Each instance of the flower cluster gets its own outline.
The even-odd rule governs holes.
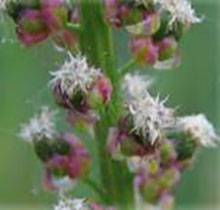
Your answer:
[[[5,1],[0,1],[0,9],[4,8],[13,19],[16,25],[18,37],[24,46],[32,46],[42,42],[49,38],[60,48],[66,50],[68,57],[56,71],[50,72],[51,78],[49,84],[56,104],[68,112],[68,120],[73,127],[77,134],[93,126],[96,142],[101,181],[97,182],[88,178],[84,179],[91,170],[92,160],[91,156],[80,140],[85,136],[81,134],[77,136],[66,132],[62,133],[57,130],[55,121],[57,112],[51,110],[47,107],[42,107],[40,114],[34,116],[27,124],[23,124],[20,137],[31,144],[44,167],[44,184],[46,189],[61,192],[73,187],[76,181],[81,178],[100,196],[103,206],[86,199],[70,199],[63,195],[53,210],[114,210],[121,207],[125,209],[131,204],[136,209],[156,209],[171,210],[174,206],[174,199],[173,195],[175,186],[179,183],[182,173],[193,164],[195,156],[200,147],[214,147],[220,140],[213,126],[203,114],[179,117],[176,110],[166,106],[167,99],[162,100],[159,96],[153,96],[149,90],[153,79],[137,74],[125,74],[128,68],[137,62],[142,66],[149,65],[157,69],[177,68],[182,63],[178,45],[182,36],[192,24],[201,22],[190,3],[186,0],[104,0],[104,10],[92,1],[45,0],[20,0],[12,1]],[[114,26],[117,29],[124,28],[130,35],[129,43],[134,59],[116,72],[116,62],[114,57],[108,58],[114,51],[110,26]],[[127,191],[120,194],[118,183],[128,184],[121,189]],[[115,206],[117,208],[105,208],[104,204]],[[123,174],[117,173],[115,169],[122,169]],[[92,8],[96,12],[94,16]]]
[[[54,208],[54,210],[116,210],[113,208],[105,208],[95,203],[85,199],[70,199],[66,197],[62,196],[58,203]]]
[[[22,131],[20,135],[25,141],[31,142],[35,150],[35,152],[38,157],[44,165],[45,170],[44,174],[44,179],[45,187],[50,190],[58,190],[61,188],[69,187],[72,180],[75,180],[84,176],[87,175],[91,167],[92,160],[90,155],[85,148],[76,137],[68,133],[64,134],[57,132],[55,127],[54,116],[55,112],[48,109],[48,107],[43,107],[40,115],[37,115],[31,119],[29,123],[22,125]]]
[[[157,69],[167,69],[180,67],[181,57],[178,47],[178,43],[185,31],[189,28],[190,24],[201,22],[201,19],[197,17],[190,3],[186,0],[133,0],[129,1],[123,0],[105,0],[106,14],[107,23],[108,22],[118,28],[125,27],[131,35],[130,46],[132,52],[135,58],[140,64],[140,66],[150,65]]]
[[[75,46],[77,39],[76,35],[71,34],[67,28],[67,23],[77,23],[79,20],[78,15],[77,8],[72,9],[66,0],[37,0],[25,1],[19,0],[17,1],[10,1],[7,5],[7,12],[13,19],[17,25],[17,34],[19,38],[23,45],[28,46],[35,45],[44,41],[49,37],[51,37],[54,43],[59,47],[71,49]]]
[[[69,52],[69,59],[61,66],[59,70],[51,72],[52,77],[50,84],[53,90],[54,96],[57,103],[61,106],[69,110],[69,119],[72,124],[81,123],[91,123],[98,119],[98,115],[96,109],[101,105],[106,104],[110,101],[112,92],[112,88],[111,84],[109,80],[101,71],[90,66],[87,62],[86,58],[78,54],[74,56]]]
[[[132,75],[126,75],[124,81],[122,89],[125,97],[125,107],[127,114],[119,120],[117,127],[110,130],[108,142],[108,150],[114,159],[127,162],[129,170],[135,173],[134,185],[138,194],[141,198],[142,203],[158,204],[165,205],[166,198],[171,197],[175,186],[179,183],[182,172],[192,165],[196,152],[200,146],[209,147],[215,146],[220,139],[215,132],[213,127],[203,114],[183,117],[177,117],[173,109],[165,107],[164,101],[161,102],[158,97],[151,96],[148,89],[151,82],[145,81],[144,78],[137,74],[132,77]]]

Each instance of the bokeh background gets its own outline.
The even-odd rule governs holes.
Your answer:
[[[51,205],[54,199],[54,195],[45,194],[41,189],[41,175],[40,171],[41,165],[37,160],[31,148],[20,140],[17,136],[21,122],[25,121],[37,111],[42,104],[49,104],[54,107],[47,84],[50,78],[48,72],[54,69],[64,61],[65,54],[60,52],[55,51],[51,43],[47,43],[41,46],[28,49],[22,47],[17,43],[14,31],[14,25],[8,20],[4,18],[0,23],[0,38],[3,39],[0,45],[0,209],[5,210],[20,209],[24,210],[26,205],[30,205],[25,209],[44,209],[44,205]],[[176,106],[181,114],[205,113],[214,124],[220,134],[220,61],[219,46],[220,29],[219,12],[220,0],[194,0],[195,6],[200,14],[204,14],[204,23],[194,26],[191,31],[187,33],[181,43],[183,55],[183,63],[180,69],[169,71],[158,71],[146,70],[145,72],[155,77],[156,83],[153,89],[155,93],[160,92],[162,96],[170,96],[169,105]],[[198,157],[196,165],[184,175],[181,183],[177,191],[178,209],[205,209],[210,210],[219,209],[220,199],[220,168],[218,167],[220,155],[220,149],[204,149]],[[129,52],[127,52],[127,37],[124,32],[120,32],[116,38],[116,43],[118,50],[118,61],[119,65],[124,63],[129,56]],[[87,189],[83,186],[78,186],[78,196]]]

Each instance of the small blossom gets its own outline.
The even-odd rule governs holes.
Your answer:
[[[131,34],[138,35],[151,35],[157,32],[160,27],[160,18],[159,14],[151,14],[146,13],[145,15],[144,13],[144,20],[136,24],[127,26],[126,28]]]
[[[45,22],[40,11],[32,9],[27,9],[29,10],[22,11],[18,22],[17,31],[18,36],[23,45],[27,46],[31,46],[42,42],[46,40],[50,33],[50,31]]]
[[[64,197],[62,197],[59,202],[54,208],[54,210],[89,210],[91,209],[89,205],[87,203],[85,199],[71,199]]]
[[[129,100],[126,105],[129,111],[129,112],[133,119],[133,131],[142,136],[153,144],[162,136],[163,130],[167,128],[172,123],[174,119],[173,114],[173,110],[164,106],[166,100],[160,101],[159,97],[153,98],[150,94],[146,89],[147,83],[145,84],[141,77],[139,79],[136,75],[135,80],[140,84],[134,84],[133,80],[127,76],[127,82],[126,86],[129,87],[129,82],[132,87],[126,90],[131,92],[127,92],[127,95],[134,96],[135,94],[134,89],[138,93],[136,98],[133,100]],[[135,85],[140,85],[137,89],[131,88]]]
[[[132,74],[126,74],[123,81],[122,85],[122,89],[124,94],[125,99],[127,102],[131,100],[135,100],[136,99],[145,97],[146,92],[149,87],[150,87],[153,82],[153,79],[149,78],[145,76],[142,76],[138,74],[130,75]]]
[[[6,10],[6,6],[9,0],[0,0],[0,11],[5,11]]]
[[[69,60],[64,63],[60,68],[58,71],[52,72],[50,73],[53,77],[52,81],[50,83],[53,88],[54,88],[58,85],[60,85],[61,90],[63,93],[67,93],[67,95],[72,96],[79,91],[85,92],[86,94],[88,90],[92,85],[96,76],[100,73],[100,70],[94,69],[95,68],[89,66],[87,62],[86,58],[78,54],[79,55],[73,56],[70,52],[69,54]]]
[[[198,140],[201,145],[205,147],[215,147],[217,142],[219,142],[220,140],[219,135],[218,137],[213,126],[207,119],[203,114],[198,114],[200,115],[195,115],[183,117],[179,118],[178,122],[177,123],[177,130],[185,132],[191,135],[193,139]]]
[[[135,36],[131,38],[130,43],[131,50],[133,54],[133,55],[138,62],[143,65],[143,64],[150,65],[154,65],[158,59],[159,48],[150,37],[143,37]]]
[[[154,0],[155,5],[156,4],[159,4],[162,8],[163,10],[167,11],[172,15],[170,23],[171,25],[176,21],[178,21],[184,24],[191,23],[199,23],[203,20],[197,16],[194,9],[192,7],[191,3],[187,0]]]
[[[41,111],[40,115],[36,115],[32,118],[30,119],[29,123],[25,124],[22,125],[22,130],[20,134],[19,135],[21,138],[28,142],[38,141],[44,139],[42,138],[53,139],[54,136],[56,132],[55,129],[55,116],[57,112],[55,111],[50,110],[47,106],[43,106],[41,109]]]

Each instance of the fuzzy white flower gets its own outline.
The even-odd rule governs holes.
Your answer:
[[[90,210],[90,208],[88,204],[87,204],[85,199],[69,199],[65,197],[62,197],[59,202],[54,208],[54,210]]]
[[[198,23],[202,22],[202,19],[197,16],[194,9],[192,7],[191,3],[187,0],[153,0],[155,4],[157,4],[161,5],[162,9],[167,11],[171,14],[172,18],[170,22],[171,26],[173,22],[177,20],[178,21],[184,23]]]
[[[164,106],[166,100],[160,101],[159,96],[155,98],[151,96],[147,89],[150,83],[146,81],[145,83],[143,78],[139,75],[135,75],[133,80],[131,75],[125,77],[125,82],[123,85],[125,96],[125,102],[130,114],[132,117],[134,126],[132,131],[134,131],[138,134],[142,136],[153,145],[156,141],[156,140],[160,139],[163,134],[164,130],[172,124],[174,120],[173,114],[173,110]]]
[[[33,142],[33,140],[40,140],[43,138],[52,139],[54,136],[56,132],[55,131],[55,119],[56,111],[54,111],[50,110],[47,106],[43,106],[41,109],[41,111],[40,115],[36,115],[32,118],[30,119],[29,123],[25,124],[22,125],[22,129],[20,134],[19,135],[21,138],[28,142]]]
[[[137,99],[139,98],[143,98],[145,95],[148,88],[152,85],[153,81],[154,80],[145,76],[142,76],[138,74],[130,75],[132,74],[126,74],[123,81],[122,86],[122,90],[123,90],[126,101],[131,100]]]
[[[89,66],[85,57],[83,57],[79,54],[75,56],[74,57],[71,53],[67,53],[69,54],[69,60],[65,61],[63,65],[60,68],[60,69],[54,72],[50,72],[53,78],[50,83],[51,86],[54,87],[57,85],[60,85],[61,91],[66,93],[70,96],[74,95],[77,91],[81,91],[85,93],[87,92],[88,88],[90,88],[92,85],[96,76],[100,74],[100,70],[94,69],[95,68]]]
[[[6,6],[9,0],[0,0],[0,11],[2,11],[6,10]]]
[[[213,126],[207,119],[203,114],[198,114],[200,115],[195,115],[183,117],[179,118],[178,122],[177,123],[177,129],[178,131],[182,131],[190,134],[192,137],[193,138],[197,140],[205,147],[215,147],[217,142],[219,142],[220,141],[220,137],[218,136],[217,135]]]

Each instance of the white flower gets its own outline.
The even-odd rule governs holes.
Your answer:
[[[10,0],[0,0],[0,11],[4,11],[6,8],[7,2]]]
[[[182,131],[188,133],[196,140],[198,140],[201,145],[205,147],[215,147],[217,142],[219,142],[220,140],[219,136],[215,133],[215,130],[213,126],[207,119],[203,114],[198,114],[200,115],[195,115],[183,117],[179,118],[177,122],[177,131]]]
[[[145,140],[149,141],[153,145],[157,140],[161,138],[166,128],[173,124],[174,119],[173,114],[173,110],[164,106],[166,100],[160,101],[159,97],[153,98],[147,90],[150,83],[144,80],[141,76],[135,75],[134,78],[130,75],[125,77],[125,82],[123,85],[125,96],[125,102],[130,114],[132,117],[134,126],[132,131],[134,131],[138,134],[143,136]]]
[[[124,95],[126,101],[132,100],[140,98],[142,98],[145,96],[146,92],[149,87],[153,82],[153,79],[149,78],[145,76],[142,76],[138,74],[130,75],[132,74],[126,74],[125,76],[122,84],[122,88]]]
[[[22,130],[20,134],[19,135],[21,138],[28,142],[33,142],[33,140],[40,140],[43,138],[52,139],[54,136],[56,132],[55,131],[55,119],[56,111],[54,111],[50,110],[47,106],[43,106],[41,109],[41,111],[40,115],[36,115],[32,118],[30,119],[29,123],[25,124],[22,125]]]
[[[53,78],[50,83],[50,84],[53,88],[57,85],[60,85],[61,91],[68,94],[70,96],[74,95],[77,91],[81,91],[85,93],[87,93],[88,87],[89,89],[92,85],[96,76],[100,74],[100,70],[95,69],[89,66],[85,57],[83,57],[79,54],[74,57],[71,53],[67,53],[69,54],[69,60],[64,62],[64,63],[60,68],[60,69],[54,72],[50,72],[53,77]]]
[[[87,204],[85,199],[69,199],[65,197],[62,197],[59,202],[54,208],[54,210],[90,210],[90,208],[88,204]]]
[[[202,22],[202,19],[197,16],[194,9],[192,7],[191,3],[187,0],[153,0],[155,4],[160,4],[162,8],[162,9],[167,11],[171,14],[172,18],[170,22],[171,25],[176,20],[182,23],[197,23]]]

